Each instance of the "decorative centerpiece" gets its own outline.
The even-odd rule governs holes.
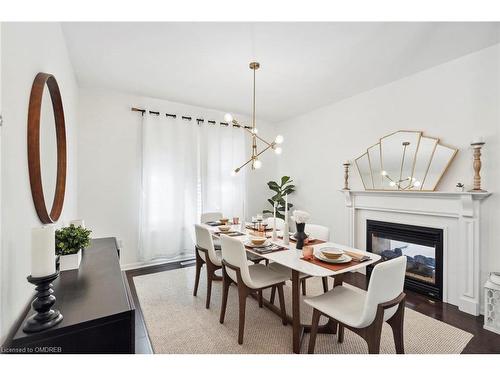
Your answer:
[[[90,236],[91,230],[85,228],[81,226],[76,226],[71,223],[69,227],[64,227],[56,231],[55,238],[56,241],[55,246],[56,254],[60,256],[60,270],[62,271],[75,269],[79,268],[82,256],[82,250],[90,244]]]
[[[310,214],[304,211],[294,210],[292,219],[296,222],[296,232],[293,237],[297,240],[296,248],[300,250],[304,247],[304,241],[307,237],[305,230],[305,223],[310,219]]]

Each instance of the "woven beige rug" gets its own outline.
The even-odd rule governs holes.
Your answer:
[[[214,282],[212,289],[211,309],[205,309],[206,286],[206,274],[202,271],[197,298],[192,296],[195,268],[190,267],[135,277],[134,282],[149,335],[155,353],[172,353],[183,354],[206,353],[222,354],[229,353],[241,354],[248,353],[276,354],[281,353],[292,353],[292,325],[283,326],[279,317],[266,308],[259,308],[257,301],[249,296],[247,303],[244,342],[241,346],[237,344],[238,324],[238,304],[236,287],[231,287],[224,325],[219,323],[221,296],[221,282]],[[474,335],[419,313],[407,308],[405,312],[405,353],[424,354],[459,354]],[[316,344],[316,353],[361,354],[367,353],[367,345],[362,339],[346,329],[344,342],[340,345],[336,340],[336,336],[329,334],[318,334]],[[384,323],[381,344],[381,353],[395,353],[391,327]],[[312,278],[307,281],[308,296],[322,293],[321,280]],[[303,303],[301,307],[301,318],[304,323],[311,324],[312,309]],[[288,314],[291,312],[291,284],[286,284],[285,293]],[[306,353],[309,337],[306,333],[301,350]]]

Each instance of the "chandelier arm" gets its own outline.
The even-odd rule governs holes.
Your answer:
[[[256,134],[252,133],[252,131],[250,129],[246,128],[244,129],[251,134],[253,136],[257,138],[263,142],[264,143],[271,147],[273,146],[274,142],[272,143],[270,143],[265,140]]]
[[[254,160],[252,159],[254,158],[250,158],[250,159],[238,168],[239,169],[243,168],[245,166]]]
[[[257,157],[264,153],[266,151],[273,146],[270,145],[268,146],[255,155],[255,157]]]

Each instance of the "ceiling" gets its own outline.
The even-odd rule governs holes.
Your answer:
[[[63,23],[63,29],[79,84],[83,87],[97,87],[117,90],[226,111],[249,114],[251,110],[252,90],[252,74],[247,64],[255,59],[262,64],[257,73],[257,112],[259,118],[269,121],[281,121],[382,85],[500,42],[500,23],[338,23]]]

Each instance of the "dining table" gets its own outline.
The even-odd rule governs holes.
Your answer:
[[[303,259],[303,251],[296,248],[296,243],[291,239],[287,245],[282,238],[278,238],[271,243],[281,246],[281,250],[265,253],[259,252],[255,249],[245,246],[246,251],[257,256],[262,258],[268,262],[275,262],[291,270],[292,298],[292,315],[287,317],[288,322],[292,324],[293,332],[292,346],[294,353],[300,353],[304,333],[310,332],[311,324],[302,324],[300,316],[300,273],[313,277],[327,278],[334,277],[333,288],[343,284],[343,277],[346,273],[364,269],[369,265],[377,262],[382,258],[377,254],[368,252],[349,246],[332,242],[328,242],[317,240],[311,241],[310,245],[316,249],[323,247],[331,247],[362,256],[369,257],[362,262],[351,262],[345,267],[340,267],[336,270],[332,269],[321,262],[311,262]],[[240,232],[240,234],[233,237],[238,239],[244,244],[248,243],[250,237],[255,236],[259,237],[266,236],[271,241],[271,231],[259,231],[252,228],[252,224],[248,224],[245,230],[242,230],[240,225],[233,225],[229,231],[231,233]],[[330,333],[335,334],[338,326],[330,318],[327,323],[318,328],[318,333]],[[219,238],[224,232],[220,231],[217,226],[205,225],[211,232],[214,238]],[[275,313],[280,314],[279,309],[270,300],[264,300],[264,305]]]

